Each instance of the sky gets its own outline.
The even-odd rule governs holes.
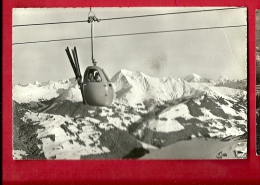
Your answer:
[[[222,75],[224,75],[231,79],[245,79],[247,75],[247,26],[243,27],[214,29],[141,35],[103,38],[98,38],[94,39],[94,57],[97,61],[97,65],[104,69],[110,78],[115,74],[122,69],[134,71],[140,71],[146,74],[157,77],[170,76],[183,78],[193,73],[205,77],[215,79]],[[91,56],[91,39],[83,39],[77,40],[29,44],[17,45],[13,45],[13,85],[32,83],[36,81],[43,82],[50,80],[55,81],[75,77],[65,51],[66,46],[71,48],[76,46],[82,74],[86,67],[92,65]],[[157,31],[200,28],[245,25],[247,24],[246,9],[243,8],[228,10],[222,10],[207,12],[192,13],[157,16],[140,18],[103,21],[94,24],[94,36]],[[90,23],[81,23],[35,26],[17,27],[13,27],[13,43],[44,40],[84,37],[90,37]],[[30,8],[20,8],[18,9],[13,9],[13,25],[24,24],[82,20],[87,20],[89,11],[89,8]],[[179,8],[170,7],[164,8],[154,7],[152,8],[92,8],[92,10],[99,19],[130,16],[165,13],[212,9],[213,7]],[[225,8],[225,7],[214,7],[215,8]]]

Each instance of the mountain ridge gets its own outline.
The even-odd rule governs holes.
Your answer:
[[[101,158],[128,158],[132,156],[143,156],[149,152],[145,147],[149,146],[159,150],[180,141],[196,138],[215,138],[220,139],[233,136],[239,136],[247,133],[247,94],[246,90],[214,85],[214,83],[196,82],[188,82],[184,79],[169,77],[155,78],[140,72],[133,72],[125,70],[121,70],[112,77],[112,83],[115,88],[116,98],[112,105],[107,107],[96,107],[83,105],[79,88],[75,80],[70,79],[25,86],[14,86],[13,95],[15,122],[17,133],[14,139],[15,143],[14,151],[16,158],[78,159]],[[22,144],[17,146],[17,142]]]

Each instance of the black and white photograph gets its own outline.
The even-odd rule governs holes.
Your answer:
[[[13,111],[13,159],[18,160],[45,159],[54,160],[125,159],[147,160],[204,159],[246,159],[248,134],[247,101],[247,9],[243,7],[171,7],[108,8],[86,7],[84,8],[14,8],[12,14],[12,89]],[[257,89],[259,90],[260,81],[259,60],[260,12],[257,12]],[[260,155],[260,127],[257,123],[257,150]],[[260,122],[259,96],[257,92],[257,122]]]
[[[256,151],[257,155],[260,155],[260,12],[258,9],[256,12]]]

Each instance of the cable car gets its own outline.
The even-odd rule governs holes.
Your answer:
[[[91,106],[107,106],[111,105],[114,99],[115,95],[114,91],[113,86],[104,70],[96,65],[97,63],[94,58],[94,51],[93,42],[94,38],[93,33],[93,22],[95,21],[99,21],[95,16],[89,16],[88,22],[91,23],[91,38],[92,58],[93,66],[90,66],[86,68],[83,78],[83,82],[82,79],[78,59],[76,47],[75,46],[72,50],[73,59],[71,56],[71,54],[68,47],[65,49],[74,72],[80,89],[82,94],[83,104],[87,104]]]
[[[103,69],[97,66],[89,66],[86,70],[84,76],[83,84],[82,85],[83,97],[88,105],[97,106],[108,106],[112,104],[114,97],[114,91],[113,86],[108,77]]]

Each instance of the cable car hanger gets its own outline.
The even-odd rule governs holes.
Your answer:
[[[88,18],[87,22],[90,23],[91,23],[91,51],[92,57],[91,57],[93,65],[96,66],[97,63],[94,58],[94,22],[100,22],[99,20],[92,11],[90,7],[90,12],[88,14]],[[93,13],[92,14],[92,15],[89,14]]]
[[[113,87],[108,77],[103,69],[97,66],[97,63],[94,57],[94,22],[99,22],[99,20],[96,16],[91,10],[91,7],[88,16],[88,23],[91,23],[91,58],[93,65],[86,68],[84,75],[83,80],[81,75],[76,46],[72,51],[73,58],[72,59],[68,46],[65,50],[68,56],[71,65],[73,70],[80,89],[83,101],[83,104],[87,104],[93,106],[107,106],[111,105],[114,99],[115,95]]]

